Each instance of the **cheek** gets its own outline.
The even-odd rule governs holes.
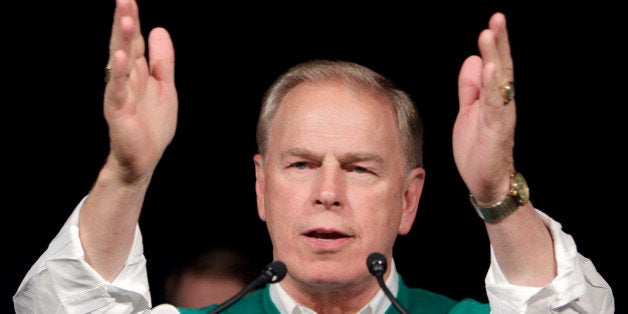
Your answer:
[[[382,235],[387,235],[388,238],[394,238],[398,234],[401,218],[401,210],[397,208],[380,208],[378,210],[377,221],[375,222],[379,228]]]
[[[300,209],[304,206],[303,201],[307,199],[303,194],[306,189],[300,188],[293,184],[283,184],[280,182],[271,182],[270,180],[266,182],[265,212],[266,218],[271,236],[279,236],[279,233],[289,233],[295,221],[297,221]]]
[[[297,208],[293,206],[303,205],[302,202],[307,199],[309,190],[308,187],[284,180],[271,180],[267,180],[265,185],[266,191],[266,196],[265,200],[267,209],[272,212],[278,209],[284,209]]]
[[[384,193],[378,194],[373,192],[364,195],[355,208],[365,208],[367,212],[356,213],[356,217],[360,220],[364,231],[375,237],[379,237],[387,242],[395,239],[398,233],[401,220],[402,204],[400,197],[391,195]]]

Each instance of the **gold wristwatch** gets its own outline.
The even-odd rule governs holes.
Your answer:
[[[499,202],[489,206],[480,205],[475,197],[470,193],[470,201],[478,214],[484,221],[491,222],[498,221],[510,215],[520,207],[529,201],[529,188],[523,176],[518,172],[511,173],[511,188],[506,198]]]

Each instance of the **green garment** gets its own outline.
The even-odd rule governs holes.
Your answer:
[[[397,298],[401,305],[411,314],[418,314],[422,313],[429,314],[441,313],[458,314],[469,314],[490,313],[490,309],[489,304],[481,303],[470,298],[466,298],[461,301],[456,301],[448,297],[425,290],[417,288],[408,288],[400,277]],[[263,289],[257,290],[249,294],[223,311],[224,314],[232,313],[263,314],[280,314],[280,313],[270,297],[269,288],[269,284]],[[217,305],[211,305],[200,309],[178,308],[181,314],[194,314],[207,313],[219,306]],[[385,313],[390,314],[398,313],[398,312],[392,303]]]

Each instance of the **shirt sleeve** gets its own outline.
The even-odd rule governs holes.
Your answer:
[[[531,287],[517,286],[509,283],[499,266],[491,246],[491,265],[485,280],[487,294],[492,313],[614,313],[614,298],[610,286],[597,271],[592,262],[578,253],[575,242],[571,236],[563,231],[561,224],[555,221],[543,212],[537,210],[551,232],[554,243],[555,258],[557,263],[557,277],[545,287]]]
[[[86,198],[83,198],[49,246],[27,273],[13,297],[14,306],[16,313],[140,313],[150,311],[151,301],[146,268],[146,260],[143,254],[142,238],[138,225],[136,229],[133,246],[121,273],[113,282],[109,282],[102,278],[84,259],[84,252],[79,238],[78,221],[80,210]]]

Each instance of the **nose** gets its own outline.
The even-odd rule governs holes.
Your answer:
[[[317,200],[317,204],[323,205],[325,209],[329,209],[334,206],[340,206],[340,203],[337,199],[334,192],[329,191],[323,191]]]
[[[329,209],[341,206],[340,198],[342,193],[343,181],[343,173],[341,169],[329,167],[329,168],[322,167],[321,170],[319,179],[317,183],[318,186],[316,198],[316,205],[322,205],[325,209]]]

